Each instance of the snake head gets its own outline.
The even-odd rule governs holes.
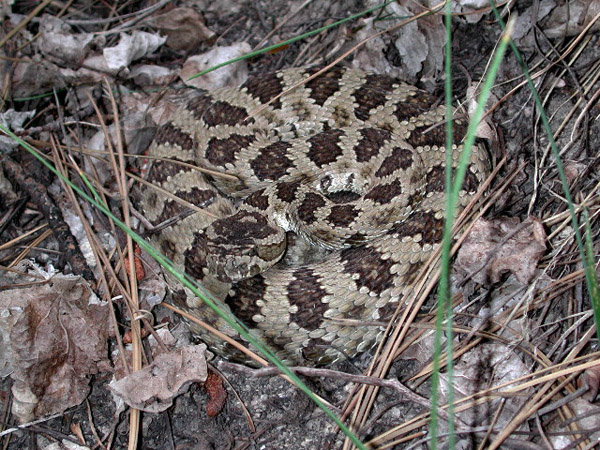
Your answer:
[[[214,221],[205,231],[205,238],[200,246],[200,251],[204,253],[207,268],[209,273],[223,282],[236,282],[256,275],[265,271],[276,263],[283,256],[286,246],[286,236],[284,230],[271,222],[259,212],[241,210],[232,216]]]

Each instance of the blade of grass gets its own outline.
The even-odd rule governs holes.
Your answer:
[[[159,264],[176,279],[187,287],[219,316],[225,320],[233,327],[249,342],[255,347],[272,363],[286,375],[303,392],[326,413],[359,449],[368,450],[365,446],[354,434],[320,399],[316,397],[304,383],[278,359],[272,351],[248,332],[247,328],[234,317],[226,313],[218,307],[217,302],[208,292],[201,292],[196,283],[176,268],[171,262],[140,236],[134,232],[112,214],[110,210],[90,196],[68,179],[35,149],[4,126],[0,124],[0,130],[29,152],[65,183],[69,185],[79,196],[97,208],[109,218],[120,228],[125,232],[144,250],[156,259]]]
[[[590,268],[591,276],[592,280],[590,293],[596,326],[596,332],[600,340],[600,291],[596,272],[594,269],[596,263],[594,260],[594,254],[593,241],[590,222],[589,221],[589,215],[587,209],[584,209],[583,214],[585,224],[585,261],[584,265]]]
[[[439,384],[441,352],[442,328],[444,320],[446,321],[446,365],[448,384],[447,382],[448,426],[448,447],[453,449],[455,444],[454,396],[453,377],[453,329],[452,303],[449,293],[450,289],[449,284],[451,233],[452,225],[454,210],[447,205],[446,209],[447,213],[443,238],[441,261],[441,269],[439,285],[439,295],[436,318],[436,330],[434,340],[434,349],[439,348],[439,354],[434,353],[434,365],[432,383],[432,412],[431,425],[432,449],[435,450],[437,446],[438,421],[437,396]],[[446,35],[445,56],[444,60],[445,78],[445,107],[446,148],[445,191],[446,200],[450,199],[452,182],[452,160],[453,136],[453,114],[452,101],[453,97],[451,64],[452,60],[452,34],[451,29],[452,13],[450,0],[445,0],[444,17]],[[466,147],[462,152],[467,152]],[[446,236],[446,230],[450,231]]]
[[[451,245],[451,236],[454,214],[457,204],[459,192],[463,183],[472,147],[474,143],[477,127],[483,116],[484,109],[491,91],[496,75],[510,39],[513,21],[509,21],[508,25],[504,31],[478,98],[477,106],[469,124],[463,148],[453,182],[448,184],[446,199],[446,210],[442,246],[442,262],[439,287],[439,296],[436,317],[436,330],[434,346],[431,401],[432,405],[430,428],[431,448],[435,450],[437,446],[438,426],[438,400],[439,376],[442,347],[441,342],[442,328],[446,319],[447,327],[451,327],[451,304],[449,296],[449,264]],[[447,337],[448,365],[451,359],[452,342],[450,333]],[[446,167],[446,181],[450,180],[451,176],[448,172],[452,168]],[[449,428],[453,427],[451,418]],[[452,118],[450,111],[450,123]]]

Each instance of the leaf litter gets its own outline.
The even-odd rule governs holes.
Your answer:
[[[5,355],[3,372],[10,375],[14,382],[12,389],[13,397],[13,412],[22,423],[33,419],[63,411],[82,402],[88,396],[90,376],[109,368],[106,351],[106,343],[109,331],[109,323],[107,305],[100,302],[84,280],[79,277],[56,274],[42,284],[0,292],[0,310],[3,316],[2,331]]]
[[[11,56],[19,58],[11,68],[10,95],[18,101],[15,115],[6,108],[1,113],[17,132],[42,144],[55,137],[105,193],[117,197],[113,164],[104,152],[110,143],[115,149],[123,137],[128,155],[142,154],[154,131],[190,95],[184,84],[207,89],[243,82],[248,72],[298,66],[337,56],[358,42],[423,10],[416,2],[393,2],[386,11],[316,36],[313,40],[221,69],[203,78],[187,79],[199,71],[250,50],[282,18],[286,19],[265,46],[293,37],[332,17],[343,17],[353,5],[316,1],[304,3],[294,15],[286,2],[272,0],[247,7],[239,2],[181,2],[178,7],[167,6],[137,20],[137,10],[129,10],[120,21],[106,11],[80,8],[86,1],[75,1],[64,16],[53,4],[9,40]],[[538,362],[517,345],[522,342],[554,358],[545,364],[569,362],[569,349],[581,356],[590,350],[584,346],[589,323],[578,319],[587,309],[585,293],[577,287],[576,257],[560,194],[552,167],[532,149],[532,112],[525,92],[513,95],[491,122],[507,131],[494,145],[507,144],[510,165],[516,160],[526,166],[515,188],[504,194],[488,218],[476,221],[454,261],[455,294],[464,301],[456,308],[457,325],[466,328],[453,342],[458,352],[485,330],[492,337],[457,356],[454,383],[459,399],[530,373]],[[111,336],[108,308],[94,296],[91,286],[76,277],[34,268],[28,259],[18,269],[31,275],[6,281],[2,290],[0,372],[13,380],[13,413],[20,422],[62,411],[81,403],[100,371],[122,377],[129,371],[121,363],[132,359],[129,345],[123,354]],[[167,348],[152,342],[154,335],[144,338],[149,359],[143,370],[114,381],[129,404],[157,411],[166,408],[180,421],[174,422],[175,434],[201,427],[251,440],[241,404],[231,398],[215,402],[228,405],[219,415],[230,414],[231,425],[226,430],[200,417],[187,421],[194,406],[178,393],[205,376],[202,351],[188,378],[183,376],[186,351],[199,351],[187,338],[175,342],[157,330]],[[430,15],[367,42],[348,59],[353,66],[414,81],[439,94],[445,38],[441,15]],[[341,441],[331,424],[319,421],[318,412],[294,410],[294,389],[279,380],[236,378],[235,372],[227,376],[258,421],[257,444],[281,448],[313,448]],[[574,0],[561,4],[548,0],[518,8],[515,41],[533,57],[540,51],[539,29],[551,40],[578,35],[588,25],[597,30],[597,2]],[[454,1],[457,85],[473,90],[496,40],[486,2]],[[417,343],[406,347],[395,370],[399,379],[427,397],[427,387],[409,380],[431,362],[431,340],[424,330],[428,302],[408,339]],[[503,402],[491,395],[481,407],[458,413],[459,426],[494,426],[492,437],[520,411],[524,397],[532,395],[535,387]],[[543,415],[541,425],[551,432],[598,427],[593,403],[598,384],[593,366],[580,379],[589,397],[573,398],[566,405],[573,417],[588,415],[587,421],[558,423]],[[382,436],[420,411],[395,405],[385,414],[385,405],[403,400],[384,392],[375,404],[381,414],[362,435]],[[584,194],[589,193],[594,154],[577,139],[567,162],[567,179]],[[21,197],[0,184],[0,191],[11,211],[22,211],[21,218],[5,228],[0,246],[40,223],[41,217],[31,206],[18,209]],[[161,302],[165,286],[154,268],[141,285],[151,305]],[[351,387],[335,380],[322,380],[322,389],[333,404],[342,405]],[[49,267],[65,265],[53,256],[54,245],[46,240],[46,251],[30,250],[30,258]],[[132,317],[118,290],[113,295],[120,327],[128,328]],[[106,94],[107,86],[119,95],[121,127],[116,127]],[[31,12],[20,5],[9,7],[7,23],[16,28]],[[539,428],[532,417],[516,428],[529,439],[540,442]],[[113,236],[104,220],[89,212],[96,234]],[[224,439],[197,435],[192,439],[221,449],[228,446]],[[177,321],[169,313],[153,309],[156,320],[150,326]],[[554,79],[565,104],[569,101],[565,74]],[[572,443],[572,434],[549,438],[556,449]],[[598,223],[598,195],[587,200],[593,222]],[[107,120],[109,143],[93,109],[94,102]],[[112,255],[121,237],[99,240]],[[15,256],[14,246],[0,247],[4,262]],[[479,137],[496,140],[494,128],[480,128]],[[520,75],[517,67],[506,63],[506,80]],[[579,54],[593,62],[594,48],[585,46]],[[508,91],[501,85],[492,92],[499,98]],[[10,287],[15,284],[38,282],[46,280],[38,285]],[[70,113],[61,124],[57,111]],[[106,299],[108,293],[104,287],[96,291]],[[342,364],[338,369],[353,371],[352,366]],[[128,169],[138,170],[132,157]],[[500,410],[493,425],[488,418]],[[363,368],[367,360],[353,362]],[[580,72],[589,61],[574,68]],[[291,412],[293,422],[282,411]],[[178,89],[164,89],[167,83]]]

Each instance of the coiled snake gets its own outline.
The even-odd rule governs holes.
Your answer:
[[[393,313],[422,266],[441,241],[444,210],[445,145],[444,110],[435,96],[385,76],[337,67],[285,93],[288,88],[315,73],[317,69],[294,69],[252,76],[240,87],[200,93],[171,116],[170,122],[160,128],[149,151],[149,156],[173,159],[230,176],[208,175],[187,165],[154,159],[147,173],[147,180],[162,190],[143,188],[141,202],[144,214],[155,225],[176,217],[176,221],[153,238],[162,252],[204,286],[288,363],[323,364],[370,349],[382,332],[381,323]],[[490,171],[486,151],[474,147],[460,199],[462,208]],[[180,305],[238,340],[236,332],[181,287],[173,296]],[[466,120],[455,119],[452,161],[456,163],[466,129]],[[213,336],[203,334],[215,350],[237,359],[240,354]],[[282,96],[256,113],[260,107],[282,92]]]

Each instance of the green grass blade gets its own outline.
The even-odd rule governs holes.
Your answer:
[[[437,449],[438,424],[439,374],[441,363],[442,346],[441,342],[443,325],[446,319],[447,329],[451,328],[451,301],[449,297],[449,275],[451,242],[451,235],[456,207],[460,190],[462,186],[470,157],[471,149],[475,140],[477,127],[483,116],[484,109],[491,91],[498,70],[510,40],[511,21],[504,31],[478,98],[477,106],[470,120],[463,148],[453,181],[447,189],[446,202],[446,212],[442,245],[441,268],[439,287],[439,297],[436,318],[436,331],[434,343],[433,371],[432,376],[432,407],[430,427],[431,449]],[[451,333],[447,338],[447,345],[452,349]],[[451,357],[449,352],[446,359],[449,365]],[[451,177],[447,173],[447,180]],[[448,311],[448,317],[444,317]]]
[[[591,300],[596,326],[596,333],[599,340],[600,340],[600,290],[597,276],[595,268],[596,263],[594,259],[594,253],[592,233],[587,209],[584,209],[583,213],[585,234],[585,254],[584,265],[586,272],[590,272],[589,276],[591,279],[591,288],[590,292]]]
[[[51,162],[46,159],[35,149],[4,126],[0,124],[0,130],[28,151],[65,183],[71,187],[79,196],[97,208],[109,218],[121,229],[125,232],[144,250],[153,256],[161,266],[180,282],[187,287],[219,316],[225,320],[264,355],[267,359],[292,380],[297,387],[302,391],[327,414],[359,449],[366,450],[366,448],[348,427],[318,398],[309,389],[295,374],[280,361],[268,347],[248,333],[247,328],[237,320],[234,316],[227,314],[217,306],[217,301],[207,292],[203,292],[198,289],[196,283],[191,283],[186,275],[181,273],[171,262],[140,236],[127,227],[125,223],[116,218],[106,206],[98,202],[60,173]]]

